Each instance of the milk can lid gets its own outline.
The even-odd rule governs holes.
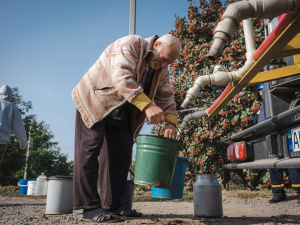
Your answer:
[[[74,177],[70,176],[56,175],[57,176],[52,176],[47,178],[47,180],[51,180],[66,179],[71,179]]]

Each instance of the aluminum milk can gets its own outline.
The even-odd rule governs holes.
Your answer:
[[[217,180],[216,176],[213,174],[196,174],[196,181],[193,186],[194,208],[194,214],[195,216],[204,217],[219,217],[223,216],[222,201],[222,196],[221,187]]]

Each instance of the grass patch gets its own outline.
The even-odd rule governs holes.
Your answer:
[[[183,202],[192,202],[193,200],[193,192],[191,191],[184,191],[182,199],[174,199],[154,198],[151,195],[151,191],[146,191],[142,193],[135,192],[133,200],[136,201],[164,201]],[[261,197],[270,197],[273,195],[271,190],[256,191],[238,190],[228,190],[230,191],[223,190],[222,193],[223,196],[239,198],[246,199]]]
[[[183,195],[182,199],[171,199],[159,198],[155,198],[151,196],[151,191],[135,192],[137,191],[135,191],[133,199],[135,201],[164,201],[181,202],[192,202],[193,200],[193,192],[184,192]]]
[[[19,187],[17,186],[0,186],[0,196],[11,197],[18,197],[23,196],[19,194]]]
[[[222,193],[222,195],[229,197],[236,197],[246,199],[260,197],[269,197],[273,195],[271,190],[254,191],[242,190],[228,190],[230,191],[223,190]]]
[[[162,201],[185,202],[192,202],[193,200],[193,192],[191,191],[184,191],[182,199],[173,199],[171,200],[167,199],[155,198],[151,196],[151,191],[149,190],[141,190],[136,188],[134,192],[133,200],[136,201],[145,201],[143,202],[152,201]],[[222,190],[222,194],[223,196],[239,198],[246,199],[260,197],[270,197],[273,195],[271,190],[253,191],[233,189],[234,190]],[[46,196],[21,195],[20,195],[18,186],[0,186],[0,196],[7,197],[23,197],[39,199],[46,199]],[[294,189],[289,188],[285,188],[286,193],[295,193]]]
[[[38,196],[28,195],[20,195],[20,190],[18,186],[0,186],[0,196],[7,197],[24,197],[36,199],[46,199],[46,196],[42,195]]]

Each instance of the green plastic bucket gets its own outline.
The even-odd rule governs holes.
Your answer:
[[[180,146],[178,141],[173,139],[156,136],[148,135],[138,135],[136,139],[136,153],[135,168],[135,172],[134,183],[142,185],[148,185],[159,188],[170,188],[170,185],[177,161]]]

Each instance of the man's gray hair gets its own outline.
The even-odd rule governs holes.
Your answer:
[[[160,47],[172,45],[174,45],[178,47],[181,52],[181,44],[179,40],[177,38],[170,34],[167,34],[162,36],[158,39],[156,40],[158,41],[162,44],[161,45]]]

